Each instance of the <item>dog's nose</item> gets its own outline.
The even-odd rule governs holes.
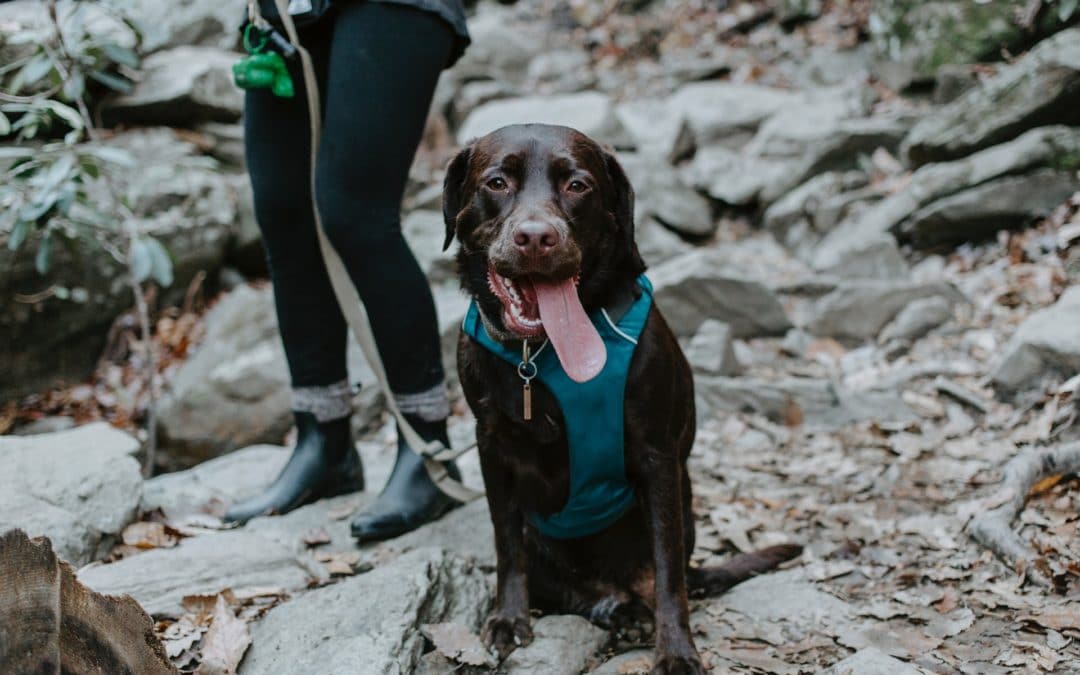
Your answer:
[[[540,221],[530,220],[519,224],[514,228],[513,235],[514,244],[520,252],[529,257],[537,257],[545,255],[552,251],[559,243],[559,234],[552,225]]]

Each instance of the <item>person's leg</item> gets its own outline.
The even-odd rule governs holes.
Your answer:
[[[309,121],[302,74],[296,66],[291,69],[297,94],[292,98],[279,98],[266,89],[246,91],[244,117],[246,161],[253,189],[255,213],[267,254],[273,285],[276,311],[293,387],[293,406],[298,432],[297,444],[289,463],[266,492],[230,506],[225,519],[240,522],[268,513],[282,513],[320,497],[363,488],[362,471],[353,445],[350,424],[351,396],[346,367],[346,326],[322,262],[312,211]],[[308,43],[324,84],[331,26],[317,26],[301,36]]]
[[[394,396],[420,435],[447,443],[445,419],[449,413],[435,309],[428,282],[402,235],[399,211],[409,168],[419,143],[437,79],[449,56],[454,37],[451,27],[435,14],[388,2],[343,3],[337,16],[330,54],[324,130],[317,161],[317,199],[327,235],[341,256],[366,307]],[[402,533],[440,515],[454,504],[431,483],[417,456],[402,441],[393,475],[375,503],[353,522],[353,534],[362,541],[382,539]]]

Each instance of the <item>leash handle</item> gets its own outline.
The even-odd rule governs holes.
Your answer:
[[[349,277],[343,261],[326,236],[315,198],[311,202],[320,248],[337,301],[364,355],[377,378],[387,403],[409,447],[423,458],[424,465],[431,479],[442,492],[459,501],[467,502],[482,496],[482,492],[472,490],[450,476],[443,462],[452,460],[476,446],[470,446],[457,451],[445,447],[437,441],[425,442],[404,417],[391,390],[365,307]],[[300,56],[310,123],[310,174],[311,194],[315,195],[315,172],[317,151],[321,132],[321,114],[317,80],[311,55],[300,42],[294,23],[288,11],[288,0],[274,0],[288,38]],[[249,0],[249,13],[258,0]]]

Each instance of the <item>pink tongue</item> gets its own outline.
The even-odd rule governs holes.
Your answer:
[[[533,283],[539,308],[539,314],[545,330],[567,375],[576,382],[588,381],[600,373],[606,362],[606,349],[600,336],[585,312],[578,297],[575,282],[571,279],[556,283],[540,282]]]

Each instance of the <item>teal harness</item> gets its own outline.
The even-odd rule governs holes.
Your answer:
[[[632,357],[652,304],[652,285],[643,274],[636,280],[643,292],[615,325],[603,308],[589,317],[605,343],[607,358],[604,368],[596,377],[584,383],[572,381],[564,371],[554,350],[546,340],[530,360],[536,367],[537,378],[554,394],[562,411],[568,440],[570,461],[570,493],[568,501],[559,512],[545,517],[537,513],[528,513],[529,520],[545,536],[561,539],[584,537],[606,528],[619,519],[634,503],[634,491],[626,478],[624,456],[624,400],[627,378]],[[521,352],[492,339],[484,328],[477,304],[472,301],[463,325],[464,331],[482,346],[514,366],[522,363]]]

